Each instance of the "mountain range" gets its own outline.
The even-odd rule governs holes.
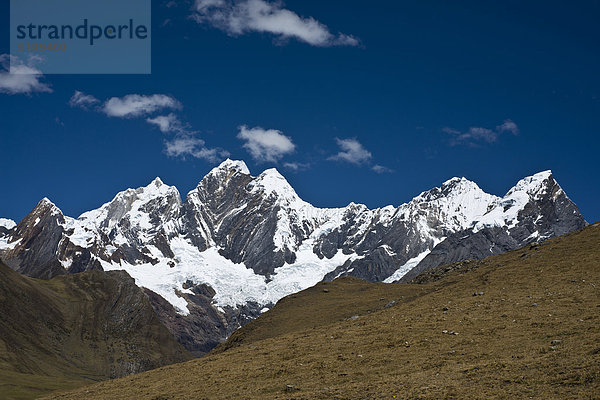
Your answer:
[[[15,271],[30,277],[45,279],[92,270],[125,270],[146,293],[161,321],[185,348],[195,355],[205,354],[243,325],[269,309],[280,299],[321,282],[352,275],[372,282],[408,281],[424,271],[440,265],[470,259],[480,259],[581,229],[588,224],[575,206],[548,170],[521,180],[502,197],[485,193],[475,183],[463,178],[453,178],[401,205],[372,209],[354,202],[343,208],[319,208],[303,201],[277,169],[269,169],[253,177],[243,161],[227,160],[207,174],[183,201],[177,188],[167,185],[157,178],[147,186],[120,192],[109,202],[76,218],[67,217],[49,199],[43,199],[19,224],[0,218],[0,259]]]

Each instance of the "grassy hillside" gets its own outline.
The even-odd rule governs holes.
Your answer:
[[[45,281],[22,277],[0,262],[0,399],[30,399],[57,389],[73,388],[101,380],[123,376],[175,362],[190,360],[189,356],[159,321],[146,297],[129,276],[121,272],[104,273],[97,271],[59,277],[49,281]]]
[[[417,285],[372,285],[349,279],[324,284],[287,298],[269,312],[234,335],[229,342],[205,358],[91,386],[51,397],[55,399],[162,399],[440,399],[523,398],[546,399],[598,399],[600,389],[600,223],[579,232],[478,262],[467,262],[439,268],[420,278]],[[392,307],[385,307],[391,300],[397,301]]]

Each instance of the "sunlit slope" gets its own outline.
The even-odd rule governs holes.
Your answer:
[[[23,277],[0,262],[0,399],[29,399],[59,389],[70,388],[190,359],[189,355],[175,340],[158,319],[143,291],[136,286],[132,278],[123,272],[106,273],[98,271],[59,277],[46,281]]]
[[[207,357],[129,377],[105,382],[53,397],[57,399],[288,399],[408,399],[473,398],[594,399],[600,392],[600,225],[595,224],[581,231],[478,262],[462,263],[432,271],[415,285],[373,285],[346,280],[319,286],[286,299],[271,311],[234,335],[231,342]],[[387,309],[388,299],[397,302]]]

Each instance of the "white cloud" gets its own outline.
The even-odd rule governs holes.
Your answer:
[[[508,119],[503,122],[503,124],[496,127],[496,130],[501,133],[505,132],[509,132],[513,134],[514,135],[518,135],[520,131],[519,132],[519,128],[515,122],[510,119]]]
[[[162,133],[175,135],[165,141],[165,153],[170,157],[186,159],[190,157],[206,160],[210,162],[215,162],[223,159],[229,156],[229,152],[219,148],[210,148],[206,147],[205,141],[196,136],[198,132],[192,130],[188,124],[183,124],[175,114],[171,113],[167,115],[162,115],[152,118],[147,118],[146,122],[159,128]]]
[[[192,157],[206,160],[210,162],[216,162],[229,156],[228,152],[224,150],[215,148],[206,148],[204,140],[190,135],[182,135],[165,141],[165,153],[170,157],[179,157],[185,159],[188,157]]]
[[[188,129],[188,127],[183,125],[179,119],[175,114],[171,113],[170,114],[158,116],[154,118],[147,118],[146,121],[151,124],[155,125],[164,133],[191,133]]]
[[[493,131],[489,129],[481,127],[470,127],[468,131],[460,136],[460,140],[468,140],[472,139],[477,140],[482,140],[491,143],[497,141],[498,136],[498,132]]]
[[[336,141],[341,151],[335,155],[328,158],[328,160],[348,162],[354,164],[359,165],[369,161],[372,157],[372,155],[358,140],[350,138],[348,139],[343,139],[335,138]]]
[[[443,129],[442,127],[442,132],[444,132],[448,134],[455,135],[460,135],[461,133],[460,131],[453,128],[448,127],[444,127]]]
[[[144,116],[163,109],[182,109],[181,103],[173,97],[162,94],[157,94],[149,96],[134,94],[130,94],[121,98],[115,97],[111,98],[104,103],[103,112],[107,115],[111,117],[128,118]]]
[[[92,106],[101,102],[95,97],[76,90],[70,100],[68,104],[72,107],[81,108],[87,110]]]
[[[218,148],[210,148],[206,147],[205,141],[196,136],[198,132],[192,130],[188,123],[182,123],[177,114],[169,113],[170,114],[146,118],[146,122],[157,127],[161,132],[170,136],[164,141],[165,146],[164,150],[167,156],[185,159],[191,157],[214,162],[218,161],[229,156],[228,151]],[[115,97],[111,98],[104,103],[102,107],[96,107],[94,110],[112,117],[129,118],[136,118],[145,116],[163,109],[182,109],[181,103],[174,98],[163,94],[157,94],[149,96],[135,94],[131,94],[121,98]],[[85,109],[100,102],[97,98],[79,91],[76,91],[69,102],[71,106]]]
[[[4,70],[0,70],[0,93],[12,94],[29,94],[37,92],[48,93],[54,92],[49,85],[41,81],[44,78],[42,72],[34,66],[34,62],[40,59],[35,57],[30,57],[27,65],[21,60],[16,57],[4,53],[0,57],[0,63]]]
[[[239,127],[240,131],[237,136],[240,139],[245,141],[244,147],[256,161],[263,162],[276,162],[286,154],[292,153],[296,148],[290,137],[285,136],[281,131],[273,129],[264,129],[260,127],[256,127],[251,129],[244,125]]]
[[[375,172],[379,174],[390,173],[394,172],[393,170],[387,167],[380,165],[377,164],[371,167],[371,169]]]
[[[270,33],[281,39],[294,38],[314,46],[326,47],[331,46],[356,46],[360,43],[355,37],[339,33],[335,34],[331,33],[328,27],[311,17],[302,17],[290,10],[283,8],[283,2],[279,1],[253,0],[196,0],[192,17],[199,23],[207,23],[232,35],[240,35],[250,32]]]
[[[493,143],[497,141],[499,134],[498,132],[485,128],[481,127],[470,127],[467,132],[462,132],[452,128],[446,127],[441,130],[450,135],[451,135],[450,144],[454,146],[459,144],[476,145],[481,142]]]
[[[284,167],[297,172],[298,171],[308,169],[310,166],[310,164],[308,163],[288,162],[283,164]]]
[[[450,143],[452,146],[462,144],[470,146],[476,146],[482,143],[493,143],[497,142],[501,134],[508,131],[514,135],[519,135],[519,129],[516,123],[509,119],[507,119],[502,124],[497,126],[494,130],[482,127],[471,127],[465,132],[460,131],[449,127],[445,127],[441,130],[451,136]]]

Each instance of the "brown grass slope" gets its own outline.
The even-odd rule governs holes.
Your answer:
[[[150,400],[203,399],[467,399],[497,398],[503,399],[598,399],[600,393],[600,223],[578,232],[479,262],[457,264],[430,272],[420,285],[371,285],[353,280],[343,280],[314,288],[285,299],[272,310],[234,335],[230,343],[205,358],[87,387],[51,397],[55,399],[146,399]],[[386,309],[383,305],[390,298],[397,303]],[[361,313],[359,318],[347,319]]]
[[[122,272],[103,273],[98,271],[59,277],[49,281],[43,281],[22,276],[0,263],[0,399],[31,399],[58,389],[73,388],[101,380],[123,376],[168,364],[190,359],[185,350],[180,346],[156,317],[148,300],[130,277]]]

